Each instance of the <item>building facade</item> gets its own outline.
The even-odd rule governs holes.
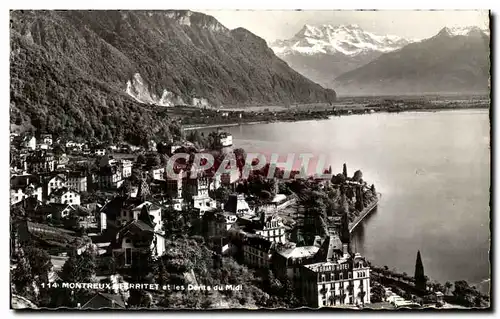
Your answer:
[[[86,192],[88,188],[87,183],[87,176],[85,172],[75,171],[70,171],[72,172],[68,172],[67,177],[66,186],[69,188],[74,190],[78,192]]]
[[[75,205],[80,205],[81,201],[80,200],[80,194],[77,192],[73,190],[69,189],[65,187],[65,188],[58,189],[52,192],[49,197],[49,202],[52,203],[68,204]]]

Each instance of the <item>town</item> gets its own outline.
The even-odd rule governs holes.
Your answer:
[[[41,308],[70,307],[86,309],[115,308],[212,308],[235,307],[364,307],[387,300],[391,293],[378,283],[392,279],[357,252],[350,243],[350,233],[366,215],[376,207],[380,194],[363,180],[361,170],[349,176],[346,163],[342,172],[326,180],[293,171],[291,180],[280,179],[284,172],[278,168],[273,177],[269,178],[269,164],[243,177],[242,171],[246,157],[243,149],[233,149],[232,135],[218,130],[205,136],[193,131],[184,140],[159,143],[150,140],[147,147],[95,144],[82,141],[65,141],[48,134],[11,134],[11,265],[13,290],[16,297]],[[182,173],[193,168],[193,157],[175,162],[174,170],[178,176],[167,174],[167,162],[177,153],[209,153],[216,159],[213,167],[197,171],[195,176],[186,177]],[[220,174],[216,169],[227,152],[235,156],[239,170]],[[420,279],[411,277],[412,285],[428,291],[423,274]],[[393,299],[393,306],[421,306],[410,300]],[[174,287],[164,291],[146,287]],[[241,287],[237,289],[216,289],[211,287]],[[206,289],[191,289],[187,287],[210,287]],[[436,291],[435,298],[443,297]],[[325,173],[332,173],[331,166]]]

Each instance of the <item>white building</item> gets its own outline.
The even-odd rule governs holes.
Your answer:
[[[312,264],[305,265],[300,268],[301,295],[306,301],[308,306],[313,307],[337,307],[347,305],[362,305],[370,303],[370,269],[365,259],[359,253],[352,256],[347,252],[347,244],[342,244],[342,249],[338,245],[338,240],[332,236],[329,235],[320,249],[316,257],[324,257],[325,261],[322,261]]]
[[[58,189],[65,188],[66,186],[66,181],[63,177],[59,175],[56,175],[49,178],[46,183],[46,196],[50,196],[52,192],[53,192]]]
[[[32,196],[39,200],[42,200],[42,187],[35,176],[31,175],[19,175],[17,176],[12,176],[10,183],[10,201],[11,205],[18,203],[25,199]]]
[[[40,139],[41,137],[41,143],[46,145],[51,146],[53,143],[52,135],[50,134],[41,134]]]
[[[36,148],[36,138],[33,136],[27,135],[29,136],[25,136],[22,143],[22,147],[27,148],[33,150],[37,149]]]
[[[67,188],[62,188],[54,191],[50,194],[49,198],[49,202],[54,203],[67,204],[76,205],[80,205],[80,195],[77,191],[71,190]]]
[[[262,229],[257,229],[256,234],[262,237],[271,242],[280,243],[286,243],[285,227],[281,217],[277,216],[278,215],[274,215],[266,218],[265,219]]]
[[[85,173],[86,172],[77,171],[67,172],[67,179],[66,183],[67,187],[74,190],[78,192],[86,192],[87,190],[87,177]]]

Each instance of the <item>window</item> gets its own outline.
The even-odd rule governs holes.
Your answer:
[[[131,265],[132,261],[132,249],[130,248],[126,248],[125,251],[125,265]]]
[[[352,278],[352,274],[350,271],[348,274],[348,279],[351,279]]]
[[[126,238],[125,241],[125,243],[131,243],[131,242],[130,238]]]
[[[343,273],[340,273],[339,275],[339,279],[342,280],[343,280]]]

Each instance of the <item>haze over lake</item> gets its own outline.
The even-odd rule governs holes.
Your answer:
[[[276,152],[282,154],[306,152],[316,154],[326,154],[335,174],[342,172],[342,163],[347,163],[349,176],[359,169],[363,171],[363,179],[376,185],[377,191],[383,195],[376,212],[372,215],[354,232],[353,247],[378,266],[386,265],[413,276],[417,250],[421,251],[426,275],[442,283],[447,281],[466,280],[471,284],[477,284],[489,278],[489,251],[490,229],[489,209],[490,167],[490,127],[488,110],[459,110],[457,111],[389,113],[335,117],[329,120],[249,125],[226,128],[233,135],[234,147],[242,147],[248,152]]]

